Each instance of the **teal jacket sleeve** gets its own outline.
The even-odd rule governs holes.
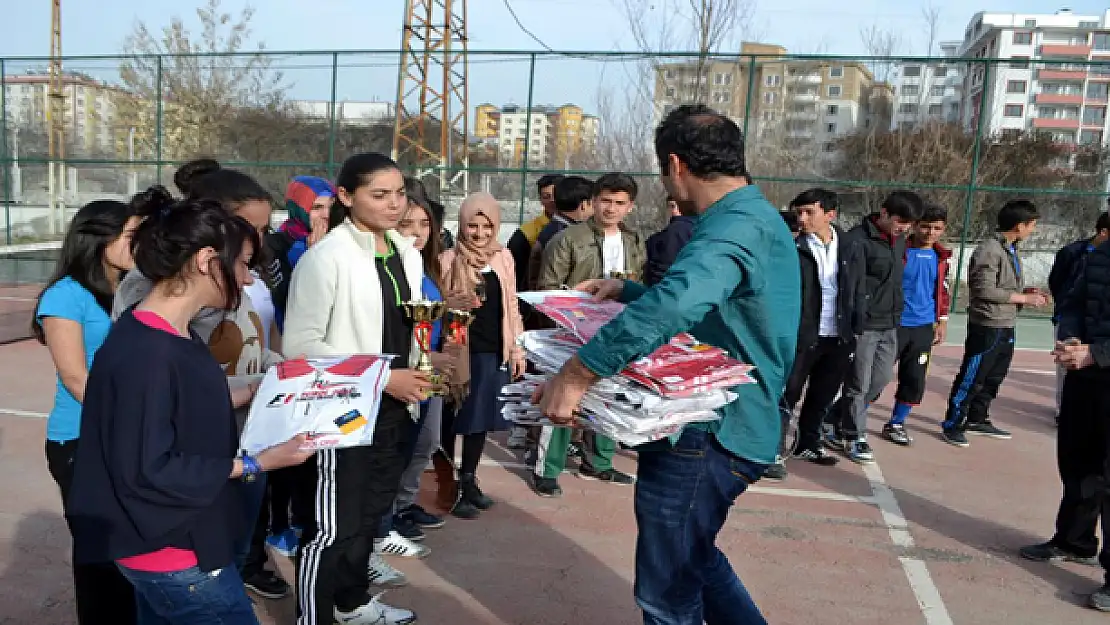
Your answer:
[[[661,282],[651,289],[626,281],[622,300],[632,300],[621,314],[598,331],[594,338],[579,350],[578,357],[586,367],[598,376],[607,377],[617,374],[633,361],[652,352],[678,334],[689,330],[696,325],[711,311],[719,307],[746,283],[750,289],[754,278],[763,274],[757,269],[758,260],[742,238],[729,240],[717,235],[692,238]]]

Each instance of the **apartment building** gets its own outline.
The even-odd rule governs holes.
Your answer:
[[[1024,14],[981,12],[972,17],[961,46],[961,56],[967,59],[995,58],[1008,59],[1006,63],[981,63],[970,65],[965,83],[963,120],[969,130],[978,127],[980,115],[985,114],[983,129],[991,134],[1034,130],[1049,132],[1058,143],[1074,145],[1105,143],[1107,138],[1107,107],[1110,100],[1110,11],[1100,15],[1081,15],[1062,9],[1052,14]],[[1088,61],[1105,61],[1107,65],[1089,65]]]
[[[78,155],[89,155],[112,152],[115,145],[116,100],[122,92],[117,88],[105,84],[83,74],[67,73],[62,76],[66,134],[71,138],[67,148],[78,151]],[[47,109],[49,105],[49,76],[45,72],[10,76],[4,80],[3,105],[6,110],[9,127],[45,136],[47,129]]]
[[[528,166],[551,166],[570,169],[576,156],[589,152],[596,143],[599,130],[598,117],[585,113],[581,107],[573,104],[558,106],[541,105],[528,108],[516,105],[496,106],[488,103],[475,107],[474,139],[488,146],[496,146],[500,166],[520,167],[527,159]]]
[[[334,103],[335,113],[335,118],[339,124],[358,126],[368,126],[377,124],[388,123],[392,124],[394,120],[394,106],[393,102],[371,101],[355,101],[343,100]],[[331,120],[333,104],[330,100],[295,100],[290,103],[296,111],[306,116],[322,120]]]
[[[962,41],[949,41],[938,44],[943,58],[952,60],[923,63],[912,62],[902,63],[895,67],[892,77],[893,98],[892,130],[910,128],[929,121],[955,123],[960,122],[965,64],[958,62]]]
[[[876,119],[886,120],[883,102],[889,103],[889,98],[881,97],[887,87],[875,80],[871,71],[861,63],[790,59],[785,48],[772,44],[744,43],[736,60],[707,59],[664,64],[656,68],[654,106],[657,120],[680,104],[697,102],[704,103],[742,123],[747,114],[749,134],[756,138],[781,139],[787,144],[801,148],[810,144],[826,153],[835,152],[835,138],[870,127]]]

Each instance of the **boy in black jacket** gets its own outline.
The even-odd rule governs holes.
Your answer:
[[[906,246],[905,235],[923,213],[924,205],[920,197],[910,191],[895,191],[884,200],[878,213],[869,216],[845,235],[853,254],[858,256],[863,264],[862,288],[867,303],[862,313],[862,331],[857,334],[855,355],[846,375],[841,398],[829,417],[833,422],[833,432],[826,436],[826,445],[842,452],[854,462],[865,464],[874,462],[873,452],[866,440],[867,411],[870,403],[875,400],[892,378],[898,345],[898,333],[903,307],[903,262]]]
[[[821,424],[824,416],[833,402],[852,359],[856,335],[860,330],[860,313],[863,309],[865,295],[861,290],[862,266],[850,248],[845,234],[833,224],[839,204],[837,195],[833,191],[818,188],[805,191],[791,202],[790,210],[796,214],[800,232],[796,240],[802,279],[802,313],[798,333],[797,355],[780,406],[783,424],[782,452],[777,462],[768,467],[764,477],[783,480],[787,475],[784,457],[789,452],[796,458],[824,466],[836,465],[836,458],[825,451],[820,442]],[[808,388],[799,418],[797,439],[793,449],[787,449],[787,434],[795,406],[801,398],[804,387]]]

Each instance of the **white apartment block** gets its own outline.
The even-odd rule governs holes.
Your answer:
[[[964,65],[955,61],[959,55],[962,41],[941,42],[939,46],[943,57],[952,58],[954,62],[939,61],[926,63],[907,62],[899,64],[893,72],[892,79],[894,96],[891,130],[911,128],[929,121],[953,123],[959,122],[963,97]]]
[[[76,74],[65,74],[62,78],[65,116],[64,127],[71,140],[68,146],[86,155],[96,152],[106,153],[113,150],[115,144],[116,98],[121,92],[117,89],[85,76]],[[42,73],[7,76],[4,83],[3,104],[6,110],[9,129],[15,129],[16,134],[22,130],[45,134],[47,130],[46,114],[49,101],[49,75]]]
[[[963,103],[963,120],[968,130],[977,128],[983,94],[987,94],[988,106],[983,130],[990,134],[1033,130],[1050,132],[1057,142],[1071,145],[1105,143],[1107,136],[1107,109],[1110,93],[1110,66],[1085,66],[1078,61],[1110,61],[1110,11],[1100,15],[1080,15],[1063,8],[1053,14],[978,13],[972,17],[960,49],[962,58],[1003,58],[1010,62],[991,64],[989,71],[985,63],[969,64]]]
[[[387,123],[394,123],[394,103],[377,101],[348,101],[344,100],[335,103],[335,116],[338,123],[343,124],[357,126]],[[326,120],[330,120],[331,114],[332,102],[327,100],[296,100],[290,103],[300,113],[309,117]]]
[[[530,165],[539,165],[545,163],[551,149],[552,127],[550,112],[545,108],[533,107],[530,112],[524,107],[509,105],[501,108],[500,113],[498,142],[502,163],[518,163],[523,160],[521,153],[527,145],[527,160]]]

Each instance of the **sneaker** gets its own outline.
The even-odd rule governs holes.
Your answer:
[[[619,485],[634,485],[636,481],[635,477],[624,473],[613,468],[602,471],[595,469],[587,464],[583,464],[579,469],[578,476],[583,479],[594,481],[599,481]]]
[[[423,508],[417,504],[413,504],[402,510],[400,514],[409,517],[415,524],[424,529],[439,529],[445,525],[445,520],[441,517],[429,513]]]
[[[537,476],[533,476],[533,489],[539,496],[551,498],[556,497],[561,497],[563,493],[556,479]]]
[[[784,460],[781,456],[776,458],[776,462],[767,466],[762,478],[782,481],[786,479],[788,475]]]
[[[846,444],[846,453],[849,459],[858,464],[869,464],[874,463],[874,454],[869,444],[866,441],[858,440]]]
[[[462,491],[462,499],[468,502],[481,511],[489,510],[496,503],[482,492],[474,475],[460,475],[460,487]]]
[[[403,537],[395,530],[391,530],[386,538],[379,538],[374,540],[374,551],[384,555],[407,557],[426,558],[430,553],[430,549],[424,546]]]
[[[906,430],[903,424],[889,423],[883,426],[882,437],[893,443],[903,446],[907,446],[912,443],[912,439]]]
[[[412,541],[421,541],[425,539],[425,534],[412,518],[406,515],[397,514],[393,516],[393,530],[405,538]]]
[[[1032,561],[1045,562],[1070,562],[1093,566],[1098,565],[1098,561],[1097,556],[1083,557],[1062,549],[1049,542],[1039,544],[1022,547],[1018,552],[1022,557]]]
[[[1007,440],[1012,438],[1011,432],[999,428],[993,425],[990,420],[978,423],[967,423],[966,432],[998,439]]]
[[[473,520],[479,518],[481,514],[481,510],[472,502],[462,495],[462,487],[460,483],[460,495],[452,508],[451,507],[450,513],[457,518],[465,520]]]
[[[337,609],[334,610],[334,620],[343,625],[408,625],[416,622],[417,616],[411,611],[390,606],[381,602],[380,597],[385,593],[378,593],[369,603],[349,612],[343,612]]]
[[[537,462],[538,456],[537,450],[529,448],[525,450],[522,460],[525,465],[530,468],[534,468]]]
[[[575,459],[579,459],[580,460],[584,459],[585,455],[579,444],[573,442],[568,444],[567,451],[567,460]]]
[[[1110,612],[1110,585],[1104,585],[1092,594],[1089,598],[1088,603],[1089,607],[1102,612]]]
[[[942,431],[942,439],[951,445],[963,448],[969,447],[970,445],[964,433],[954,429],[946,429]]]
[[[822,443],[829,449],[840,452],[846,452],[848,445],[848,441],[844,440],[833,429],[826,429],[822,434]]]
[[[297,532],[291,528],[278,534],[268,536],[266,542],[273,551],[286,557],[291,558],[295,556],[298,546],[299,540]]]
[[[800,449],[793,454],[793,458],[803,460],[821,466],[833,466],[838,463],[838,459],[822,447],[818,446],[813,448]]]
[[[262,570],[256,573],[245,575],[243,579],[243,585],[256,594],[267,599],[281,599],[288,595],[290,591],[290,586],[280,577],[273,572],[268,570]]]
[[[527,433],[524,427],[513,427],[511,430],[507,440],[507,447],[510,449],[525,449],[527,442]]]
[[[368,577],[370,584],[381,587],[394,588],[403,587],[408,585],[407,577],[400,571],[396,569],[385,560],[380,553],[373,552],[368,560]]]

